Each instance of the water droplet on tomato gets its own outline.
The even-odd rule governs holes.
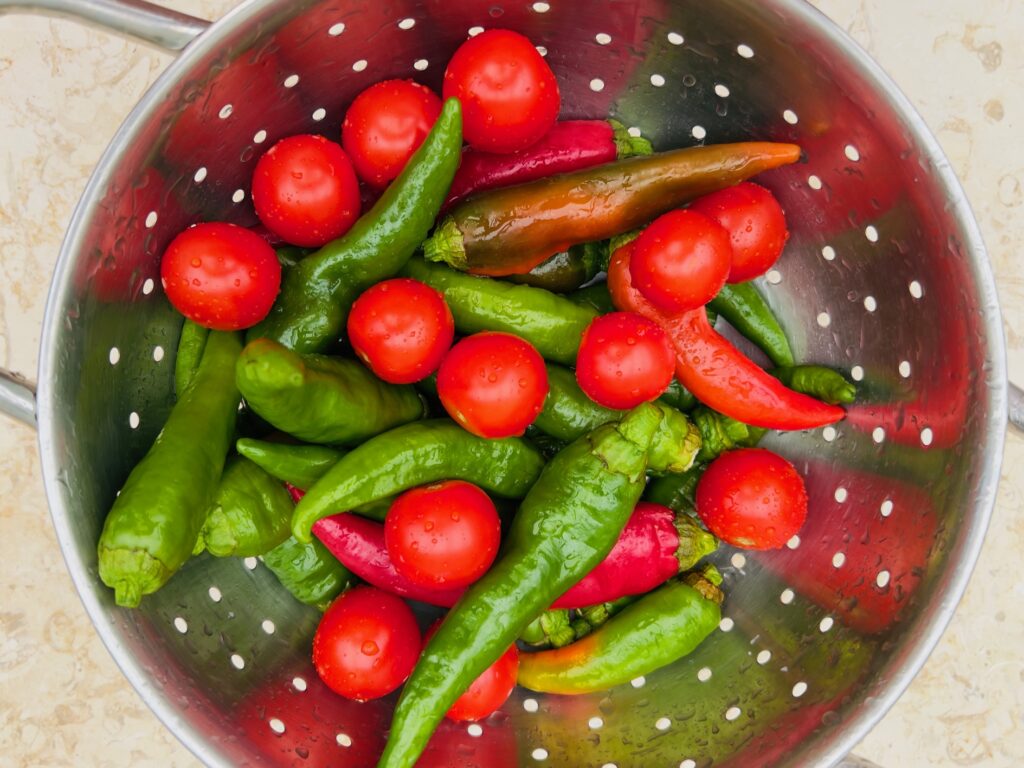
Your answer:
[[[493,373],[491,373],[487,378],[488,382],[492,383],[496,383],[497,379],[497,375]]]
[[[626,341],[627,345],[632,346],[636,344],[637,340],[633,337],[627,337]]]
[[[253,269],[249,271],[249,277],[254,280],[258,278],[259,276],[258,270],[254,269]]]
[[[457,522],[460,520],[460,516],[458,512],[457,511],[453,511],[450,516],[452,520]]]
[[[237,278],[234,281],[235,288],[236,287],[240,287],[241,285],[241,280]]]
[[[518,384],[520,388],[527,388],[528,384],[527,380],[525,378],[521,378],[518,380]]]
[[[192,258],[194,259],[191,259],[190,263],[192,267],[197,268],[201,267],[202,263],[200,259],[196,257]]]
[[[364,655],[371,656],[378,654],[380,650],[378,646],[375,642],[371,640],[367,640],[361,645],[361,650]]]
[[[201,284],[200,280],[198,279],[193,279],[192,284],[197,287],[199,287]]]
[[[425,522],[423,527],[424,531],[428,532],[433,530],[435,526],[433,522],[434,521],[429,521]]]

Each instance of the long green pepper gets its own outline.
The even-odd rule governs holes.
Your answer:
[[[470,434],[450,419],[423,420],[399,427],[366,441],[347,454],[311,487],[296,507],[292,522],[292,534],[301,542],[311,541],[313,524],[324,516],[360,507],[420,485],[447,479],[461,479],[478,485],[487,491],[508,498],[522,498],[539,475],[545,461],[539,451],[528,442],[519,438],[486,439]]]
[[[511,645],[531,621],[603,559],[612,548],[644,490],[647,450],[663,418],[660,411],[647,403],[629,412],[620,422],[602,426],[573,443],[552,459],[526,496],[505,540],[501,557],[483,577],[470,587],[429,641],[404,689],[395,711],[388,742],[377,768],[412,768],[435,728],[458,696]]]
[[[794,357],[789,341],[776,316],[754,284],[749,282],[734,284],[726,284],[708,306],[726,320],[745,337],[759,347],[776,366],[793,366]]]
[[[441,264],[426,262],[419,257],[408,261],[400,274],[424,283],[441,292],[452,313],[456,328],[462,335],[487,330],[512,333],[531,343],[545,359],[567,365],[574,365],[583,331],[599,315],[595,309],[579,305],[562,296],[540,288],[465,274]]]
[[[308,489],[344,456],[344,452],[327,446],[315,445],[298,445],[272,442],[248,438],[240,438],[236,443],[236,449],[239,454],[247,458],[271,475],[281,481],[286,482],[302,490]]]
[[[116,604],[126,607],[138,607],[142,596],[160,589],[191,555],[218,484],[233,435],[240,399],[234,378],[235,361],[241,349],[240,337],[235,333],[210,332],[199,365],[191,382],[179,396],[164,426],[148,453],[133,469],[108,514],[98,544],[98,570],[103,583],[114,589]]]
[[[362,290],[397,273],[430,232],[461,159],[462,135],[461,106],[457,99],[448,99],[429,134],[398,177],[391,183],[371,210],[362,216],[345,235],[304,258],[285,272],[280,293],[268,317],[248,332],[248,340],[267,336],[299,352],[322,352],[341,335],[350,306]]]

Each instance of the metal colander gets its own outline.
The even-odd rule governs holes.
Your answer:
[[[750,139],[793,141],[804,146],[807,161],[761,177],[785,206],[792,234],[786,253],[762,285],[791,338],[798,359],[837,366],[860,382],[861,396],[845,421],[833,427],[768,439],[807,475],[811,520],[783,551],[767,554],[724,550],[717,555],[728,596],[720,628],[694,654],[671,667],[603,694],[559,698],[517,690],[501,711],[479,725],[443,724],[422,764],[436,766],[697,766],[828,765],[836,762],[882,716],[919,668],[953,612],[977,555],[993,502],[1007,411],[1004,352],[994,288],[979,233],[947,162],[915,113],[875,64],[818,12],[799,0],[475,1],[249,0],[213,26],[137,2],[49,0],[0,4],[79,14],[183,51],[129,116],[99,164],[72,219],[51,288],[40,357],[38,401],[11,379],[0,380],[0,405],[37,423],[50,506],[68,566],[97,629],[138,692],[186,745],[209,765],[373,766],[384,740],[395,696],[361,705],[333,695],[316,679],[308,648],[319,614],[295,602],[257,560],[197,558],[137,610],[119,610],[97,577],[95,547],[103,519],[120,485],[159,431],[172,402],[173,357],[181,324],[158,287],[159,256],[171,238],[191,222],[216,219],[255,224],[247,190],[256,157],[279,138],[300,131],[337,137],[344,108],[362,88],[387,77],[412,77],[438,90],[448,56],[466,36],[496,25],[519,30],[536,43],[559,77],[565,117],[614,116],[661,148]]]

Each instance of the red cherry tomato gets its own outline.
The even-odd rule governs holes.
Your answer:
[[[500,708],[507,700],[516,684],[519,664],[518,648],[513,643],[503,655],[482,673],[454,703],[446,714],[447,718],[456,721],[478,721],[484,719]],[[443,621],[438,619],[428,630],[425,636],[425,643],[429,641]]]
[[[264,153],[257,162],[252,179],[252,199],[258,217],[269,230],[289,243],[304,247],[318,247],[343,235],[354,224],[360,213],[361,201],[358,183],[351,162],[341,146],[317,135],[296,135],[281,140]]]
[[[383,696],[395,690],[411,674],[420,653],[421,635],[412,610],[400,598],[374,587],[360,586],[345,592],[331,604],[321,619],[313,640],[313,662],[317,672],[326,685],[339,694],[348,698],[363,701]]]
[[[172,305],[187,318],[207,328],[227,331],[248,328],[266,318],[280,288],[281,268],[274,251],[260,236],[233,224],[212,222],[196,224],[177,235],[164,252],[161,263],[161,281],[165,292]]]
[[[746,281],[762,275],[775,264],[781,254],[789,236],[784,212],[774,195],[767,189],[751,182],[745,182],[701,197],[690,205],[689,210],[700,213],[715,221],[729,233],[732,247],[732,259],[728,282],[737,283]]]
[[[391,504],[385,520],[385,545],[397,571],[411,582],[426,588],[451,588],[467,586],[482,576],[494,561],[500,544],[500,521],[494,504],[484,491],[469,482],[453,480],[413,489],[402,494]]]
[[[454,323],[452,315],[442,295],[434,289],[418,281],[406,278],[396,278],[379,283],[364,292],[354,303],[347,321],[348,337],[356,353],[380,379],[393,383],[410,383],[422,380],[437,369],[454,338]]]
[[[675,356],[665,331],[650,320],[631,312],[614,312],[594,319],[583,334],[576,364],[576,378],[584,392],[593,400],[604,407],[625,410],[655,399],[665,391],[671,382],[675,368]]]
[[[348,108],[342,126],[342,145],[349,154],[359,177],[374,187],[382,187],[397,176],[426,137],[441,111],[442,103],[438,96],[427,88],[413,81],[396,79],[379,82],[360,93]]]
[[[807,494],[804,481],[791,463],[773,452],[763,449],[750,448],[734,450],[723,454],[712,462],[702,476],[696,488],[696,506],[698,514],[713,534],[733,546],[760,550],[780,548],[801,529],[807,514]]]
[[[728,234],[720,225],[701,214],[688,210],[676,210],[663,215],[650,224],[635,241],[629,269],[634,285],[651,303],[664,312],[673,315],[695,309],[706,304],[721,290],[729,274],[732,252]]]
[[[486,31],[465,41],[452,56],[444,75],[443,98],[457,97],[462,103],[464,136],[467,143],[480,150],[499,153],[514,152],[525,148],[542,138],[555,123],[560,109],[560,94],[555,76],[546,62],[527,38],[509,30],[496,29]]]
[[[497,332],[482,332],[461,340],[452,347],[440,366],[437,379],[438,395],[447,412],[469,432],[485,438],[497,438],[521,435],[541,411],[549,389],[544,360],[531,344],[514,335]]]

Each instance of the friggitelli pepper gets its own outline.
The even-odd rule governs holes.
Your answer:
[[[526,273],[554,254],[574,244],[602,240],[645,225],[658,216],[704,194],[729,186],[770,169],[798,161],[801,149],[796,145],[758,142],[692,147],[618,161],[573,173],[551,176],[522,184],[480,193],[453,207],[423,246],[424,256],[431,261],[444,261],[459,270],[494,276]]]
[[[173,407],[164,426],[144,458],[134,467],[106,518],[98,545],[98,570],[102,582],[113,589],[116,604],[126,607],[138,607],[143,595],[157,591],[191,556],[207,511],[213,501],[234,430],[240,397],[234,381],[234,363],[241,349],[241,339],[234,333],[210,332],[197,370]]]
[[[570,172],[638,155],[650,155],[652,150],[650,142],[644,138],[631,136],[625,126],[614,120],[569,120],[556,123],[543,138],[526,149],[514,153],[498,154],[479,151],[471,148],[464,150],[461,162],[441,211],[446,210],[461,199],[485,190],[519,184],[548,176]]]
[[[409,385],[388,384],[375,376],[359,362],[315,354],[299,354],[270,339],[255,339],[246,345],[237,361],[236,382],[249,407],[257,414],[278,429],[300,439],[311,442],[343,445],[358,442],[396,426],[417,420],[424,415],[424,405],[415,389]]]
[[[520,661],[518,684],[535,691],[562,694],[579,694],[606,690],[652,672],[692,652],[719,625],[721,594],[716,587],[700,576],[672,581],[633,603],[581,640],[561,648],[523,655]]]
[[[485,439],[471,434],[449,419],[437,419],[416,422],[398,427],[368,440],[349,452],[312,486],[297,506],[292,521],[292,533],[301,541],[311,541],[313,524],[319,519],[388,497],[410,488],[445,479],[463,479],[499,496],[511,498],[523,497],[540,473],[544,462],[539,450],[521,438]]]
[[[276,577],[281,584],[300,602],[325,610],[334,599],[357,581],[354,575],[346,568],[317,539],[307,543],[300,542],[290,535],[285,541],[262,556],[263,563]]]
[[[636,312],[658,324],[667,332],[676,352],[677,361],[676,376],[679,382],[710,408],[746,424],[770,429],[795,430],[814,428],[837,422],[844,417],[845,411],[788,388],[754,363],[711,327],[703,307],[671,317],[658,310],[633,287],[629,267],[633,243],[628,243],[615,251],[609,264],[608,285],[614,302],[620,310]]]
[[[462,589],[428,589],[408,580],[397,571],[385,545],[383,525],[358,515],[342,514],[327,517],[315,522],[312,530],[317,539],[347,568],[369,584],[396,595],[433,605],[445,607],[452,607],[466,590]]]
[[[504,653],[531,621],[608,555],[645,487],[646,452],[662,418],[659,411],[647,403],[629,412],[621,421],[605,425],[572,443],[550,461],[526,496],[504,542],[502,554],[487,573],[467,590],[426,646],[396,706],[388,743],[377,768],[412,768],[446,711],[477,677]]]
[[[267,337],[299,352],[321,352],[338,338],[344,328],[349,307],[361,291],[398,271],[428,234],[459,165],[462,141],[461,107],[457,99],[448,99],[431,131],[417,151],[369,212],[364,214],[346,234],[304,258],[285,272],[280,293],[267,318],[247,332],[248,340]]]

